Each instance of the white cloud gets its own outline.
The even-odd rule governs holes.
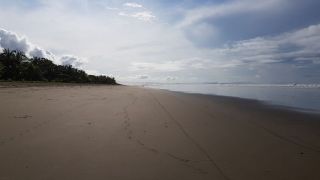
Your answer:
[[[240,65],[247,64],[254,65],[287,62],[292,63],[302,61],[311,63],[315,63],[319,62],[319,58],[320,52],[318,51],[320,47],[319,43],[320,39],[320,24],[318,25],[314,25],[292,32],[286,33],[279,35],[271,37],[261,37],[243,41],[236,42],[224,48],[214,50],[215,53],[224,56],[222,57],[228,64],[228,61],[238,62],[234,65]]]
[[[131,13],[127,13],[122,11],[118,13],[118,15],[123,16],[130,17],[143,21],[150,22],[152,21],[157,17],[153,15],[151,11],[144,11],[133,13],[129,14]]]
[[[124,16],[131,17],[129,16],[131,15],[126,13],[122,11],[117,14],[120,16]]]
[[[27,38],[23,36],[19,36],[18,34],[2,29],[0,29],[0,48],[3,48],[13,50],[21,51],[25,53],[28,57],[35,57],[46,58],[53,61],[54,63],[58,64],[67,65],[71,65],[77,68],[81,68],[83,64],[87,62],[87,60],[71,55],[64,55],[60,57],[55,56],[54,54],[39,47],[30,42]]]
[[[90,75],[96,75],[97,76],[102,74],[96,70],[85,70],[86,73]]]
[[[137,18],[138,19],[144,21],[150,22],[156,18],[157,17],[153,15],[151,11],[141,11],[143,12],[138,12],[131,15],[131,17]]]
[[[78,57],[71,55],[65,55],[61,57],[60,60],[63,66],[64,65],[72,65],[72,66],[77,68],[81,68],[84,63],[87,62],[87,61]]]
[[[135,8],[141,8],[144,6],[142,5],[137,3],[131,2],[126,2],[128,3],[124,3],[123,6],[125,6]]]
[[[0,48],[3,48],[7,49],[20,51],[24,52],[27,56],[31,57],[35,57],[46,58],[50,59],[54,61],[55,60],[55,56],[51,53],[52,52],[46,51],[30,42],[29,41],[26,37],[17,35],[16,33],[5,30],[0,28]]]
[[[137,19],[142,21],[149,22],[153,21],[156,17],[153,13],[152,11],[148,10],[148,9],[143,7],[143,5],[137,3],[131,2],[126,2],[128,3],[124,3],[123,6],[133,8],[135,9],[122,8],[116,9],[120,11],[119,13],[118,11],[118,15],[121,16],[129,17]],[[139,8],[139,10],[134,10],[138,8]],[[141,10],[141,8],[142,8],[144,9]]]
[[[50,59],[50,60],[55,61],[56,59],[55,55],[49,51],[46,51],[39,47],[35,46],[34,47],[32,50],[30,50],[28,54],[30,55],[28,56],[34,57],[38,57]]]
[[[131,64],[131,69],[132,71],[136,71],[155,72],[173,72],[180,71],[188,69],[205,69],[205,63],[209,63],[209,61],[204,59],[196,58],[188,58],[186,59],[178,60],[174,61],[154,62],[135,62]]]
[[[8,49],[21,51],[24,52],[28,52],[30,48],[31,45],[25,37],[20,37],[16,34],[3,29],[0,29],[0,47]]]

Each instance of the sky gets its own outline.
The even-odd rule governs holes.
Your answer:
[[[111,0],[0,0],[0,47],[23,51],[29,56],[45,57],[63,65],[70,64],[91,74],[97,75],[101,74],[115,77],[120,83],[135,82],[151,82],[174,83],[236,82],[259,83],[320,83],[320,1],[316,0],[182,0],[137,0],[133,1]]]

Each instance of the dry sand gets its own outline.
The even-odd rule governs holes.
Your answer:
[[[262,105],[257,102],[232,98],[187,94],[133,87],[119,86],[34,86],[18,85],[17,87],[3,83],[0,89],[0,180],[128,180],[281,180],[320,180],[320,120],[319,116],[281,110]]]

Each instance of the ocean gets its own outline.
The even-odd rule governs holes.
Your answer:
[[[162,89],[181,92],[224,96],[258,100],[268,104],[277,105],[286,108],[302,111],[316,113],[320,113],[320,84],[217,84],[187,84],[179,83],[181,84],[149,83],[144,83],[143,86],[151,88]]]

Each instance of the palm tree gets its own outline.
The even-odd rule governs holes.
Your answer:
[[[4,67],[2,63],[0,61],[0,78],[1,80],[4,72]]]
[[[2,78],[7,80],[11,78],[12,78],[13,74],[12,73],[13,66],[13,62],[12,60],[14,56],[15,51],[11,51],[8,49],[3,49],[3,51],[0,56],[1,62],[4,66],[2,77]]]
[[[12,51],[9,49],[3,49],[3,52],[1,53],[1,57],[9,58],[14,55],[14,52],[16,51]]]
[[[35,57],[30,60],[22,51],[12,51],[8,49],[4,49],[2,53],[0,53],[0,79],[9,80],[19,80],[42,81],[55,81],[64,82],[87,83],[112,84],[117,84],[114,78],[107,76],[95,76],[86,74],[86,72],[75,68],[70,65],[63,66],[54,64],[53,62],[47,59]]]

